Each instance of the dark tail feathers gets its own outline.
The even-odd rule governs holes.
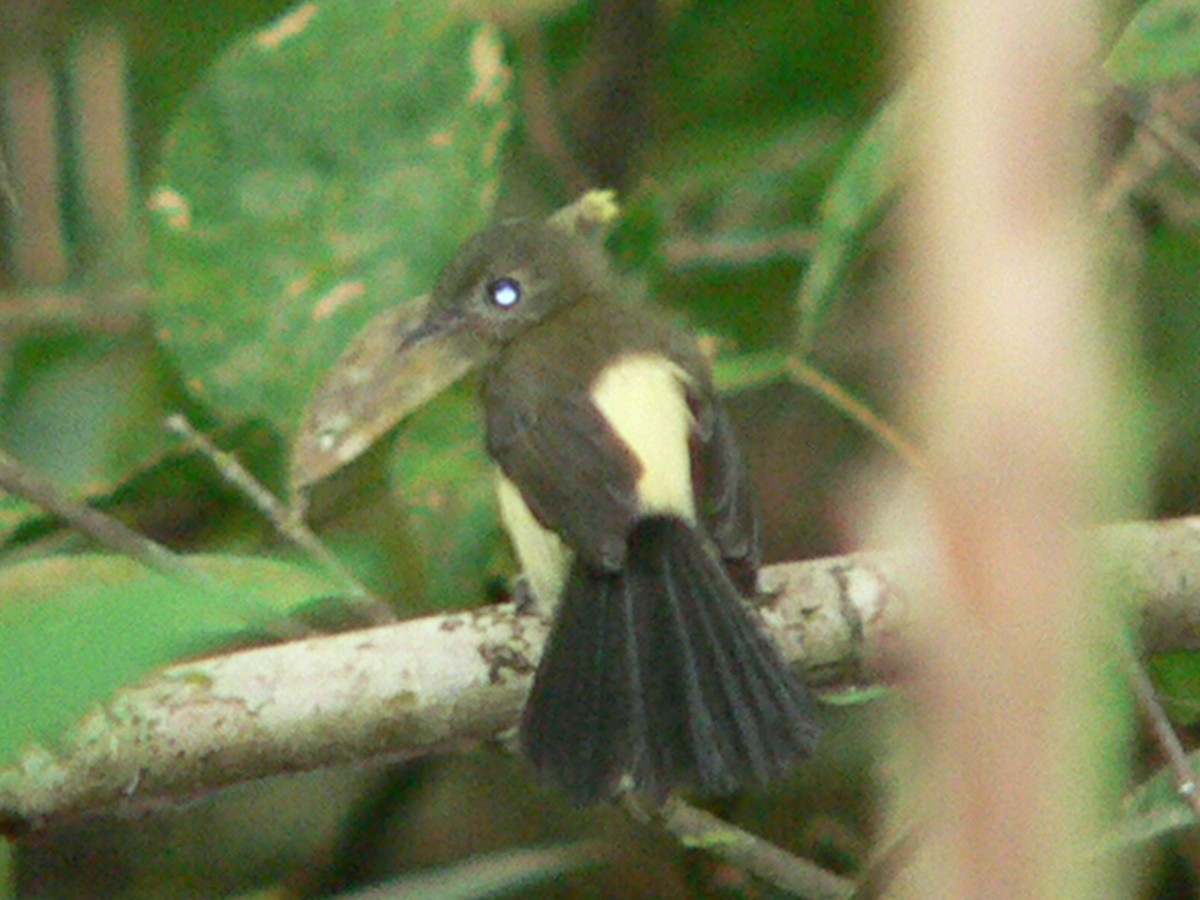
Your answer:
[[[630,536],[626,569],[618,574],[598,573],[575,561],[524,714],[521,743],[540,775],[580,804],[606,798],[626,786],[661,799],[674,788],[693,788],[712,795],[781,777],[810,754],[818,734],[812,700],[753,622],[720,562],[692,527],[675,517],[653,517],[640,521]]]

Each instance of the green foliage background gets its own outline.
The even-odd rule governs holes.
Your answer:
[[[545,213],[574,198],[569,171],[539,143],[535,110],[520,90],[542,67],[554,88],[548,105],[576,162],[588,159],[588,136],[622,128],[627,156],[615,173],[626,213],[610,246],[628,274],[720,346],[718,378],[730,391],[764,501],[769,555],[779,559],[831,551],[838,537],[831,509],[845,476],[877,447],[835,409],[787,380],[796,362],[814,362],[880,409],[892,400],[895,350],[877,323],[896,282],[880,247],[903,160],[905,91],[886,82],[886,10],[873,0],[703,0],[659,5],[659,29],[630,55],[642,78],[637,109],[614,110],[591,80],[617,24],[601,3],[507,4],[504,26],[484,25],[443,4],[340,0],[295,6],[282,2],[92,0],[38,26],[51,54],[90,19],[117,20],[130,39],[133,122],[145,212],[149,327],[113,336],[59,328],[0,335],[0,447],[172,547],[197,555],[218,588],[182,586],[101,553],[18,499],[0,495],[0,669],[14,675],[0,692],[0,761],[13,760],[32,738],[53,744],[82,711],[158,664],[253,634],[268,619],[337,593],[328,576],[282,545],[206,463],[161,430],[161,417],[180,408],[281,493],[287,486],[287,449],[312,388],[371,315],[423,293],[460,240],[495,215]],[[316,773],[292,787],[250,788],[175,817],[171,826],[82,826],[18,853],[23,888],[84,896],[91,890],[62,858],[81,849],[119,861],[104,888],[130,896],[203,896],[296,880],[308,891],[435,865],[453,896],[481,896],[558,878],[556,891],[620,889],[628,896],[692,896],[695,862],[631,829],[608,811],[573,813],[532,788],[518,762],[479,755],[374,773]],[[318,503],[314,518],[324,538],[359,577],[403,615],[481,603],[513,569],[497,526],[469,383],[422,410]],[[1200,179],[1176,163],[1154,175],[1110,227],[1127,253],[1111,265],[1137,313],[1147,378],[1125,428],[1151,421],[1156,449],[1154,513],[1194,513],[1200,480],[1200,306],[1200,224],[1186,213]],[[869,749],[883,702],[830,710],[831,732],[820,761],[775,795],[746,797],[731,813],[749,827],[852,875],[862,865],[874,822]],[[1194,3],[1158,0],[1122,16],[1105,69],[1136,110],[1153,93],[1200,74],[1200,25]],[[1172,794],[1150,780],[1136,794],[1127,842],[1161,851],[1186,823]],[[462,858],[597,834],[631,845],[597,870],[591,857],[532,851],[466,870]],[[1195,726],[1200,666],[1193,653],[1156,662],[1182,725]],[[1100,99],[1114,125],[1105,152],[1119,157],[1130,125],[1115,91]],[[295,821],[295,834],[260,830],[263,819]],[[263,602],[229,608],[230,586]],[[86,289],[96,275],[80,263],[72,286]],[[487,69],[488,47],[502,53],[507,71]],[[75,242],[86,246],[86,221],[69,219]],[[1167,858],[1161,884],[1186,884]],[[528,56],[537,31],[545,58]],[[330,874],[358,853],[352,873]],[[206,867],[201,846],[224,862]]]

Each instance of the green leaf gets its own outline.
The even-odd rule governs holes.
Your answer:
[[[1134,791],[1111,840],[1119,847],[1151,841],[1178,830],[1195,828],[1195,815],[1190,805],[1179,795],[1173,774],[1166,766]],[[1148,665],[1161,699],[1173,722],[1180,726],[1194,725],[1200,718],[1200,653],[1192,651],[1154,655]],[[1200,753],[1190,753],[1188,762],[1196,781],[1200,783]]]
[[[19,337],[13,345],[14,369],[0,398],[0,428],[4,449],[16,458],[34,464],[39,472],[73,495],[93,497],[114,490],[136,470],[151,463],[174,443],[160,426],[161,409],[168,404],[180,405],[182,394],[171,391],[160,354],[147,336],[118,339],[58,331],[52,334],[30,334]],[[0,491],[0,539],[6,539],[27,520],[41,516],[39,509],[6,501]]]
[[[509,76],[498,35],[490,26],[461,20],[447,5],[384,0],[334,0],[302,6],[237,44],[222,56],[187,102],[170,132],[151,201],[155,292],[151,306],[162,342],[177,359],[190,388],[227,414],[264,417],[287,434],[293,430],[315,382],[369,317],[393,302],[425,292],[460,239],[483,225],[491,211],[502,142],[510,120]]]
[[[35,516],[40,514],[40,510],[20,498],[0,492],[0,544],[6,540],[25,522]]]
[[[1164,768],[1135,790],[1127,804],[1125,814],[1121,819],[1111,840],[1118,847],[1152,841],[1179,830],[1194,829],[1196,821],[1194,812],[1179,794],[1170,769]],[[1193,753],[1188,756],[1189,765],[1196,780],[1200,781],[1200,754]]]
[[[800,286],[799,302],[800,351],[803,356],[810,350],[828,311],[836,299],[859,243],[858,238],[871,226],[897,186],[905,157],[904,126],[909,89],[902,89],[888,100],[858,136],[825,193],[820,209],[816,244]]]
[[[1200,70],[1200,7],[1192,0],[1152,0],[1139,9],[1116,42],[1104,64],[1105,70],[1114,81],[1129,86],[1145,86],[1160,82],[1194,77]]]
[[[69,493],[75,500],[136,519],[142,498],[152,498],[151,503],[164,504],[185,497],[187,503],[199,506],[218,503],[219,498],[241,498],[214,468],[210,460],[177,440],[165,449],[150,448],[139,465],[127,468],[120,482],[95,481]],[[278,437],[261,423],[239,423],[212,431],[209,436],[222,448],[230,448],[250,471],[267,471],[277,466],[281,452]],[[59,529],[66,531],[68,526],[38,506],[0,492],[0,542],[27,543]],[[205,536],[211,541],[215,535],[237,529],[246,517],[230,512]],[[144,427],[158,428],[156,423]],[[79,538],[81,546],[87,539]]]
[[[1182,652],[1157,654],[1149,661],[1149,667],[1164,706],[1173,722],[1181,726],[1191,726],[1200,721],[1200,653],[1186,651]]]
[[[52,740],[93,705],[154,668],[187,655],[212,648],[315,597],[331,593],[330,586],[304,568],[269,560],[216,556],[191,559],[216,582],[215,591],[170,579],[123,557],[84,555],[43,559],[0,570],[0,711],[0,765],[6,764],[27,742]]]
[[[461,608],[479,605],[485,583],[501,569],[506,553],[498,516],[492,465],[484,450],[475,384],[468,381],[421,409],[401,426],[393,459],[392,486],[404,502],[424,566],[425,599],[435,609]]]

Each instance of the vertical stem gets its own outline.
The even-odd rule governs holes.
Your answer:
[[[924,626],[912,691],[921,752],[917,794],[929,834],[912,872],[911,897],[1101,897],[1115,885],[1081,863],[1098,834],[1102,767],[1096,724],[1098,639],[1103,604],[1091,593],[1078,527],[1094,513],[1096,489],[1106,476],[1100,451],[1109,378],[1090,278],[1092,249],[1084,222],[1091,151],[1080,80],[1096,11],[1086,0],[924,0],[914,5],[908,37],[921,65],[917,173],[904,228],[914,287],[910,411],[929,451],[928,492],[931,604]]]
[[[68,270],[60,210],[60,183],[56,117],[57,97],[49,66],[44,57],[33,51],[16,50],[0,69],[0,117],[3,121],[4,139],[17,208],[8,219],[15,223],[11,251],[14,271],[20,280],[31,285],[55,285],[65,280]]]
[[[75,155],[82,201],[87,214],[93,261],[107,270],[103,274],[110,280],[138,274],[127,270],[137,264],[135,222],[133,215],[133,161],[131,157],[131,126],[126,85],[126,64],[124,44],[119,30],[113,26],[91,23],[84,26],[74,42],[71,57],[72,117],[77,147]]]

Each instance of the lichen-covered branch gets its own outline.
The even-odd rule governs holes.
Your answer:
[[[173,666],[139,686],[128,688],[90,716],[57,748],[31,747],[16,764],[0,771],[0,832],[13,833],[72,816],[178,802],[242,781],[343,763],[415,756],[494,737],[516,723],[546,631],[544,623],[507,604],[232,653]],[[902,558],[894,554],[864,553],[767,567],[762,576],[764,621],[789,659],[802,666],[815,686],[827,688],[875,685],[904,667],[906,625],[915,597],[901,587]],[[1161,523],[1111,526],[1099,531],[1100,572],[1136,607],[1146,646],[1154,651],[1200,646],[1200,517]]]

